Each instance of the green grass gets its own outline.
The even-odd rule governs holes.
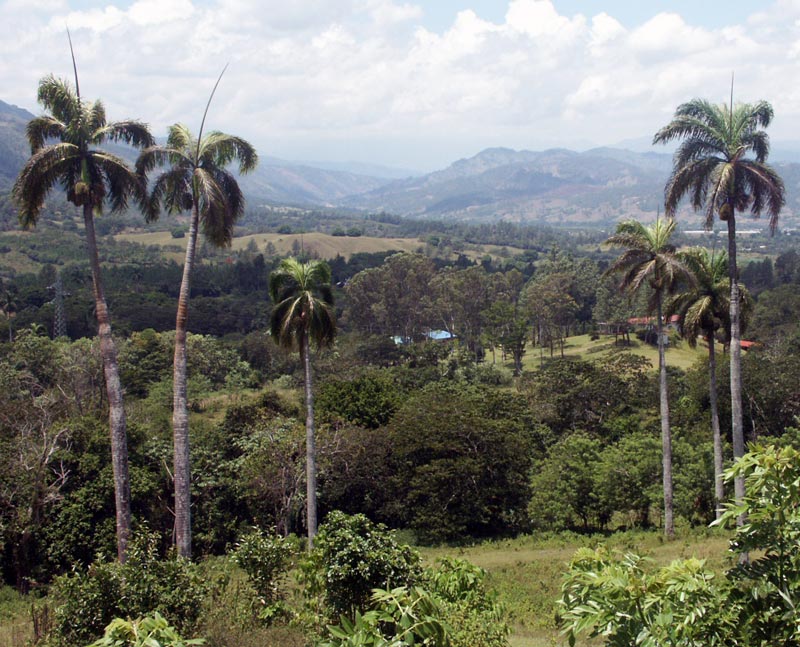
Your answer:
[[[567,338],[564,350],[564,357],[568,359],[580,359],[588,361],[600,361],[613,353],[628,352],[648,359],[655,369],[658,364],[658,351],[656,347],[639,341],[633,336],[629,347],[615,345],[613,336],[602,335],[598,340],[591,340],[589,335],[580,335]],[[666,351],[666,359],[667,365],[687,370],[699,359],[706,356],[707,352],[706,348],[700,345],[693,349],[683,340],[679,340],[675,344],[671,339],[671,344]],[[523,357],[523,371],[537,371],[541,365],[540,348],[528,346]],[[561,357],[560,350],[556,347],[553,358],[557,360]],[[549,350],[545,349],[544,356],[545,363],[550,360]],[[513,361],[504,363],[509,369],[513,369]]]
[[[0,590],[0,645],[11,647],[24,647],[32,643],[34,635],[31,613],[32,598],[18,593],[10,586],[2,586]]]
[[[707,560],[712,568],[719,570],[731,565],[726,562],[725,555],[728,543],[723,534],[712,532],[688,533],[672,542],[665,542],[661,534],[654,532],[624,532],[608,536],[583,536],[566,533],[540,536],[526,536],[510,540],[483,543],[471,547],[423,549],[424,558],[429,562],[449,554],[467,559],[488,571],[490,586],[494,588],[510,613],[513,632],[510,643],[514,647],[543,647],[563,643],[555,623],[556,600],[559,596],[562,576],[570,559],[579,547],[605,544],[612,548],[626,552],[631,551],[646,555],[659,565],[666,564],[676,559],[693,556]]]

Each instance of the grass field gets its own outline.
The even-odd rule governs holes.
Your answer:
[[[559,596],[562,575],[568,562],[579,547],[604,544],[613,549],[646,555],[657,565],[664,565],[676,559],[694,556],[708,561],[710,567],[719,571],[731,565],[726,559],[727,540],[722,533],[702,531],[681,535],[674,541],[666,543],[659,532],[620,532],[610,536],[583,536],[569,533],[549,535],[530,535],[513,539],[480,543],[473,546],[422,548],[423,559],[429,564],[446,555],[464,558],[487,570],[490,586],[495,589],[509,613],[513,630],[510,642],[512,647],[548,647],[567,643],[560,637],[555,621],[556,601]],[[8,587],[0,588],[0,645],[11,647],[24,647],[33,634],[30,618],[30,601],[17,595]],[[263,644],[259,647],[277,647],[288,643],[282,641]],[[252,644],[243,640],[241,644]]]
[[[624,532],[607,537],[564,534],[548,536],[526,536],[510,540],[483,543],[472,547],[427,549],[423,553],[428,562],[447,555],[465,558],[488,571],[490,584],[496,591],[510,613],[513,632],[510,642],[513,647],[545,647],[567,643],[560,637],[555,623],[556,601],[559,596],[562,576],[570,559],[578,548],[584,546],[594,547],[603,543],[616,550],[639,553],[650,557],[656,565],[665,565],[676,559],[694,556],[708,561],[709,565],[717,571],[730,566],[725,557],[728,541],[722,534],[711,533],[689,534],[667,544],[659,532]]]
[[[592,340],[589,335],[580,335],[567,338],[564,353],[565,358],[580,359],[591,361],[597,361],[621,350],[641,356],[649,360],[655,369],[658,365],[658,352],[657,347],[641,342],[633,336],[630,347],[615,346],[613,336],[602,336],[596,340]],[[668,366],[672,366],[686,370],[692,366],[697,360],[707,355],[707,348],[699,344],[694,350],[685,341],[680,340],[668,348],[666,352],[666,361]],[[539,347],[528,347],[526,353],[523,357],[523,371],[537,371],[541,365],[542,359]],[[550,359],[549,350],[545,349],[544,354],[545,363]],[[513,369],[513,362],[508,361],[504,363],[508,369]],[[560,351],[556,347],[554,359],[560,358]]]
[[[373,253],[387,251],[397,251],[414,252],[424,247],[424,243],[415,238],[386,238],[363,236],[358,237],[334,236],[317,232],[301,234],[287,234],[267,233],[248,235],[234,238],[232,242],[232,250],[243,250],[253,241],[262,252],[269,242],[275,247],[275,252],[280,256],[291,255],[296,243],[309,252],[316,252],[321,259],[332,259],[339,255],[348,259],[353,253]],[[169,231],[141,233],[126,233],[115,236],[116,240],[121,240],[164,247],[177,246],[185,250],[188,238],[174,239]],[[485,254],[498,256],[501,248],[493,245],[483,245],[478,248],[461,252],[471,259],[481,258]],[[521,251],[508,249],[510,252]]]

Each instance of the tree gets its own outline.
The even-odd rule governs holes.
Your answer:
[[[671,122],[656,133],[652,143],[665,143],[678,139],[683,140],[674,155],[672,173],[665,187],[665,208],[668,216],[674,215],[681,200],[687,195],[695,211],[704,208],[707,228],[711,228],[716,215],[727,224],[730,291],[730,321],[731,329],[730,382],[732,417],[732,437],[734,458],[744,456],[744,435],[742,409],[740,293],[738,279],[735,212],[748,209],[755,218],[765,212],[769,217],[769,230],[774,231],[785,197],[784,184],[775,170],[765,163],[769,150],[769,138],[764,130],[773,119],[773,109],[767,101],[734,105],[731,97],[730,105],[716,105],[699,98],[678,106]],[[744,479],[736,478],[734,482],[735,499],[741,501],[744,495]]]
[[[672,291],[681,278],[689,278],[688,272],[676,255],[670,239],[677,225],[673,219],[665,220],[659,218],[652,226],[645,226],[635,220],[619,223],[615,234],[608,238],[607,244],[627,249],[609,268],[605,274],[623,273],[620,289],[635,293],[647,285],[652,293],[647,307],[651,313],[655,310],[658,341],[660,388],[660,409],[661,421],[663,480],[665,515],[665,533],[668,538],[674,537],[672,477],[672,446],[669,415],[669,408],[662,307],[664,295]]]
[[[13,195],[19,209],[19,221],[24,228],[35,226],[43,208],[46,195],[58,183],[66,192],[68,201],[82,209],[92,276],[96,315],[109,404],[109,418],[114,474],[118,559],[124,562],[131,527],[130,500],[125,413],[117,360],[117,350],[112,336],[110,318],[103,288],[95,231],[94,215],[101,213],[104,205],[109,204],[112,212],[124,211],[131,196],[143,202],[145,190],[143,184],[122,159],[102,149],[104,142],[121,142],[138,147],[150,146],[154,142],[145,124],[135,121],[107,122],[104,104],[98,100],[93,103],[82,100],[76,71],[74,89],[65,81],[49,75],[39,82],[38,101],[49,113],[31,120],[26,128],[32,154],[20,173],[13,187]]]
[[[329,266],[323,261],[314,260],[304,263],[291,258],[284,259],[270,277],[269,291],[273,304],[270,327],[272,338],[281,346],[299,351],[304,366],[306,413],[306,459],[308,548],[312,550],[317,528],[316,454],[314,420],[314,404],[311,366],[310,345],[312,341],[319,347],[332,345],[336,332],[336,325],[333,296],[330,284],[331,276]]]
[[[723,469],[722,443],[717,398],[715,337],[721,329],[724,342],[728,343],[730,336],[728,259],[725,253],[716,255],[703,248],[694,248],[678,254],[694,278],[694,282],[673,298],[666,308],[669,313],[676,313],[680,317],[683,337],[694,348],[700,335],[706,340],[709,352],[709,395],[714,453],[715,502],[716,518],[721,517],[724,494],[722,473]],[[746,292],[744,286],[740,286],[740,293],[744,296]]]
[[[213,90],[196,139],[184,124],[175,124],[169,128],[166,146],[152,146],[143,151],[137,161],[137,172],[143,177],[157,166],[170,165],[154,182],[147,202],[148,218],[155,219],[162,204],[169,213],[177,213],[190,208],[191,218],[176,317],[173,389],[173,424],[175,503],[175,539],[179,555],[191,556],[191,514],[189,430],[187,399],[187,357],[186,346],[191,275],[194,264],[198,232],[200,228],[206,240],[216,247],[230,246],[234,224],[244,212],[245,201],[234,175],[224,167],[238,161],[240,174],[255,169],[258,159],[255,149],[244,139],[216,131],[203,136],[203,128]]]

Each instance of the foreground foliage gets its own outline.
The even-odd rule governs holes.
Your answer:
[[[658,570],[646,569],[646,560],[634,554],[614,555],[603,549],[581,549],[573,559],[562,588],[560,623],[572,645],[579,633],[602,638],[605,644],[615,646],[632,645],[796,645],[800,637],[800,621],[796,612],[800,594],[800,452],[790,447],[755,447],[726,472],[726,479],[744,478],[747,495],[740,505],[729,505],[718,523],[736,527],[729,550],[741,560],[723,576],[718,578],[700,559],[680,559]],[[759,556],[751,562],[746,557],[757,550]],[[743,526],[734,525],[743,514],[746,520]]]
[[[55,610],[53,643],[59,647],[82,647],[103,634],[105,628],[116,618],[137,618],[157,611],[165,616],[179,633],[192,632],[200,617],[203,602],[209,590],[209,583],[201,577],[196,566],[183,559],[160,559],[158,555],[158,537],[153,533],[140,533],[131,539],[127,563],[109,562],[101,557],[85,571],[76,571],[55,580],[52,592],[57,604]]]
[[[186,647],[205,644],[204,639],[183,639],[161,614],[156,612],[151,616],[147,616],[134,621],[117,618],[106,627],[104,636],[92,644],[91,647]]]

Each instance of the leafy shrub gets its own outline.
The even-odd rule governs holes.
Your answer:
[[[435,568],[426,569],[424,579],[432,593],[440,600],[444,613],[443,617],[449,624],[450,647],[501,647],[506,644],[511,630],[505,620],[505,608],[498,602],[495,593],[486,589],[485,585],[486,571],[463,559],[451,558],[443,558]]]
[[[202,603],[209,589],[208,583],[201,578],[195,565],[184,559],[160,559],[157,550],[159,539],[157,533],[143,532],[135,535],[129,544],[128,558],[125,564],[107,561],[101,557],[84,572],[75,571],[55,579],[52,592],[57,602],[54,623],[54,642],[61,647],[79,647],[103,634],[104,628],[115,618],[135,618],[159,611],[181,632],[191,631],[198,621]]]
[[[233,560],[245,571],[263,606],[259,614],[260,619],[268,621],[285,611],[280,590],[280,583],[286,572],[297,549],[296,542],[273,533],[265,534],[260,528],[255,528],[240,540],[232,556]]]
[[[704,561],[692,558],[677,561],[656,571],[646,568],[646,560],[633,554],[613,555],[601,548],[597,550],[581,549],[572,561],[562,589],[560,622],[572,645],[576,634],[583,633],[602,638],[607,645],[797,645],[800,637],[800,621],[797,610],[800,600],[800,452],[791,447],[754,447],[724,475],[729,482],[739,475],[745,479],[745,495],[740,504],[729,504],[718,524],[736,528],[729,549],[740,557],[739,562],[721,578],[705,567]],[[758,556],[750,561],[751,552]]]
[[[328,627],[330,635],[328,639],[318,644],[317,647],[403,647],[413,645],[430,645],[436,647],[444,647],[450,644],[448,640],[449,627],[443,619],[443,611],[437,600],[425,589],[418,587],[400,587],[390,590],[376,589],[371,597],[374,608],[364,613],[357,612],[352,621],[345,617],[341,617],[341,625]]]
[[[420,585],[411,587],[399,587],[389,590],[375,589],[371,597],[371,608],[363,613],[357,613],[352,621],[343,617],[339,626],[329,627],[329,638],[318,647],[339,647],[360,646],[389,647],[411,645],[429,645],[455,647],[502,647],[506,645],[509,629],[504,619],[504,610],[482,586],[486,572],[464,560],[446,558],[436,568],[426,569]]]
[[[206,642],[202,639],[195,639],[183,640],[174,627],[170,626],[166,619],[157,612],[152,615],[134,621],[116,618],[106,627],[104,636],[91,645],[91,647],[188,647],[194,645],[201,645]]]
[[[412,585],[421,577],[420,557],[411,547],[400,545],[384,525],[371,522],[367,517],[361,514],[349,516],[335,510],[327,516],[316,537],[314,550],[301,565],[302,578],[309,596],[322,596],[330,616],[335,618],[342,614],[354,619],[356,612],[366,609],[373,588],[387,588]]]

